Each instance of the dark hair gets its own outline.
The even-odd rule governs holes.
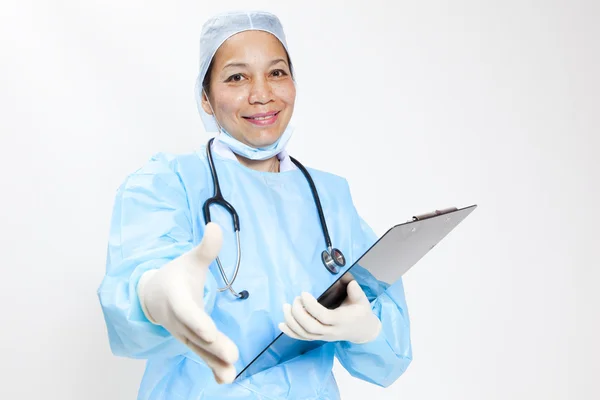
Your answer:
[[[214,55],[210,63],[202,83],[202,86],[207,96],[210,94],[210,84],[212,75],[212,71],[214,62]],[[293,70],[291,61],[288,53],[284,50],[286,52],[286,56],[292,78],[293,80]]]

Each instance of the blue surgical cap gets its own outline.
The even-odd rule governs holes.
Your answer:
[[[253,30],[265,31],[272,34],[281,42],[289,56],[289,53],[283,28],[278,17],[270,13],[262,11],[250,11],[246,12],[238,11],[217,14],[204,23],[201,34],[200,43],[200,70],[196,81],[195,90],[196,101],[199,112],[206,131],[207,133],[218,132],[218,127],[213,117],[205,112],[202,107],[202,83],[214,56],[218,49],[227,39],[236,34],[244,31]]]

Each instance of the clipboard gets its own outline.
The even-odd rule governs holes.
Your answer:
[[[389,287],[398,280],[424,256],[444,238],[478,206],[472,205],[460,209],[453,207],[414,216],[409,221],[393,226],[383,235],[351,266],[345,269],[340,275],[317,299],[320,304],[329,309],[335,309],[346,299],[346,285],[354,278],[361,284],[360,279],[353,276],[351,271],[358,275],[373,277]],[[328,342],[298,340],[281,333],[258,355],[240,371],[236,377],[235,381],[241,380],[285,362],[319,347]]]

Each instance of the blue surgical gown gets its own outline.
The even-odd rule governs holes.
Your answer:
[[[339,391],[332,372],[334,355],[352,376],[384,387],[390,385],[406,370],[412,359],[408,314],[402,281],[388,285],[370,278],[359,282],[371,302],[373,311],[382,321],[382,333],[373,341],[362,345],[343,341],[330,343],[232,384],[217,385],[211,371],[202,360],[160,326],[150,323],[143,313],[135,290],[139,279],[146,270],[158,268],[199,244],[205,224],[202,209],[204,202],[213,195],[213,185],[205,150],[183,155],[156,154],[142,167],[127,177],[116,194],[109,237],[106,273],[98,291],[112,352],[117,355],[148,360],[139,391],[138,399],[239,399],[339,399]],[[210,267],[204,292],[206,310],[221,330],[237,344],[240,354],[237,370],[251,360],[280,333],[277,325],[284,320],[282,305],[293,301],[303,290],[318,296],[339,277],[326,270],[320,258],[325,244],[316,207],[308,184],[300,170],[270,173],[252,170],[235,161],[213,154],[223,196],[234,206],[239,214],[242,256],[240,270],[234,285],[235,290],[249,290],[249,299],[239,301],[227,291],[218,293],[217,288],[224,285],[215,262]],[[317,188],[333,245],[345,254],[348,266],[360,257],[378,238],[356,212],[346,179],[308,167]],[[236,258],[236,243],[230,215],[219,206],[211,206],[211,219],[222,227],[224,240],[220,258],[228,276],[232,276]]]

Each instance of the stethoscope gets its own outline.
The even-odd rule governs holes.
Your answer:
[[[228,290],[235,296],[240,299],[245,299],[249,297],[248,291],[244,290],[238,293],[232,287],[239,271],[241,257],[240,234],[240,228],[239,217],[235,209],[230,203],[226,201],[222,195],[212,155],[211,146],[214,138],[210,138],[206,147],[209,165],[214,186],[214,196],[206,200],[203,206],[203,212],[206,225],[211,222],[210,213],[210,206],[214,204],[221,206],[231,215],[236,238],[237,248],[237,257],[235,269],[231,281],[228,280],[218,256],[216,260],[222,278],[227,286],[217,289],[221,292]],[[327,270],[333,274],[338,274],[340,270],[339,267],[344,267],[346,263],[345,257],[340,250],[333,248],[317,190],[309,173],[301,163],[292,157],[290,157],[291,161],[298,167],[305,177],[310,187],[311,192],[317,208],[324,237],[327,249],[321,253],[321,258],[323,263]]]

